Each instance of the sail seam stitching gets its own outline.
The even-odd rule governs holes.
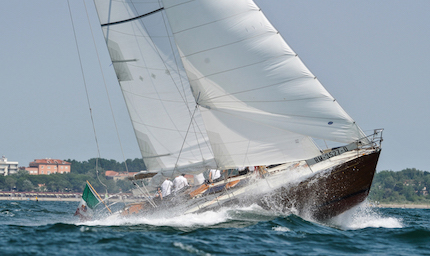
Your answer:
[[[132,95],[143,98],[151,100],[167,102],[184,103],[184,101],[176,100],[169,100],[163,99],[152,97],[150,97],[135,93],[129,90],[123,89],[122,87],[123,92],[125,92]],[[192,101],[188,101],[186,102],[190,104],[195,103]]]
[[[271,113],[274,115],[282,116],[287,117],[297,117],[308,118],[324,120],[345,120],[341,118],[337,118],[319,117],[311,116],[299,115],[295,115],[287,114],[289,115],[283,114],[275,114]],[[223,111],[222,108],[211,108],[211,110],[213,110],[221,112],[225,114],[228,114],[234,116],[240,116],[231,113],[227,111]],[[290,121],[287,123],[303,123],[301,122],[296,122]],[[242,118],[244,117],[240,115]],[[243,118],[246,119],[248,118]]]
[[[235,92],[223,95],[210,98],[208,100],[218,99],[223,97],[227,97],[227,96],[240,94],[249,92],[254,91],[260,90],[279,85],[287,83],[301,79],[305,79],[309,77],[303,76],[292,79],[288,80],[285,80],[281,82],[260,87],[254,89],[239,91],[240,92]],[[310,99],[325,98],[323,97],[313,97],[311,98],[305,98],[293,100],[279,100],[275,101],[271,100],[267,101],[254,101],[256,100],[248,101],[242,101],[245,102],[290,102],[304,100]]]
[[[201,53],[209,51],[216,49],[222,48],[228,46],[243,42],[247,40],[255,38],[264,36],[264,35],[268,34],[268,32],[264,32],[253,36],[248,37],[238,40],[237,41],[222,45],[216,47],[210,48],[204,50],[189,54],[190,55],[185,55],[182,57],[188,57]],[[291,56],[295,56],[296,55],[293,51],[291,55]],[[278,35],[275,33],[273,33],[273,36]]]
[[[222,18],[222,19],[215,20],[211,22],[206,23],[196,26],[185,29],[175,32],[172,31],[173,34],[179,34],[186,31],[195,29],[201,27],[203,27],[207,25],[219,22],[225,20],[230,19],[237,16],[248,13],[249,11],[250,10],[242,12],[226,17]]]
[[[242,102],[255,102],[260,103],[258,102],[264,103],[268,103],[287,102],[291,102],[308,100],[319,99],[326,98],[324,97],[308,97],[310,98],[306,98],[291,100],[266,100],[268,101],[262,100],[242,100]],[[225,102],[223,103],[232,102],[236,102],[232,100],[226,100],[224,101],[217,101],[220,102]],[[248,92],[249,91],[244,91],[242,92],[241,92],[229,94],[230,95],[242,93]],[[217,98],[221,97],[225,97],[223,96],[220,96]],[[210,98],[212,99],[216,98],[214,97],[215,98]],[[260,87],[259,89],[261,89]]]
[[[217,99],[224,97],[228,97],[228,96],[240,94],[249,92],[254,91],[260,90],[279,85],[286,83],[288,83],[296,80],[310,78],[310,77],[305,76],[301,76],[296,78],[269,85],[260,87],[253,89],[236,92],[231,93],[206,99],[205,101]],[[325,98],[325,97],[313,97],[311,98],[305,98],[293,100],[279,100],[273,101],[275,100],[265,101],[254,101],[256,100],[248,101],[242,101],[245,102],[289,102],[306,100],[310,99]],[[193,80],[191,81],[196,81],[202,79],[200,78],[198,79]],[[231,71],[232,70],[228,70],[224,72]],[[327,98],[331,99],[332,98],[328,97]],[[223,101],[226,102],[230,102],[228,101]]]
[[[203,76],[192,80],[190,80],[190,82],[199,80],[203,78],[207,78],[211,76],[214,76],[220,74],[229,72],[234,70],[238,70],[243,68],[252,66],[266,62],[273,59],[285,57],[283,56],[289,56],[294,57],[295,55],[293,56],[285,54],[283,54],[281,55],[265,59],[257,62],[251,63],[247,65],[244,65],[229,69],[224,70],[214,73],[206,75]],[[308,76],[301,76],[297,78],[306,77]],[[287,58],[290,59],[292,58]],[[312,78],[314,78],[313,76]]]
[[[135,123],[145,126],[153,128],[156,128],[162,130],[172,131],[187,132],[184,130],[173,129],[169,128],[156,126],[147,124],[142,122],[139,122],[135,120],[132,122]],[[196,134],[201,134],[198,132],[191,132],[189,133]]]

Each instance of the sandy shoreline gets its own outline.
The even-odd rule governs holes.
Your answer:
[[[403,208],[420,209],[430,209],[430,204],[397,204],[399,203],[387,204],[381,203],[377,205],[373,205],[374,207],[383,208]]]

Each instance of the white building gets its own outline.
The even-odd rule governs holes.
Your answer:
[[[9,162],[5,156],[2,156],[0,159],[0,175],[5,176],[12,174],[16,174],[18,171],[18,162]]]

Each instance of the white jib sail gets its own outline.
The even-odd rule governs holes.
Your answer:
[[[177,168],[177,172],[191,172],[205,168],[211,168],[215,167],[207,136],[200,113],[197,111],[192,119],[195,107],[195,101],[184,72],[178,69],[179,57],[174,54],[177,50],[169,37],[163,14],[159,12],[139,18],[142,15],[159,9],[160,5],[155,1],[142,1],[124,0],[108,1],[96,0],[95,3],[115,71],[119,80],[136,135],[143,159],[148,170],[162,171]]]
[[[310,158],[320,153],[310,137],[348,143],[364,137],[364,133],[360,129],[294,53],[252,0],[162,0],[174,37],[194,95],[199,104],[216,160],[220,167],[230,167],[279,163]]]

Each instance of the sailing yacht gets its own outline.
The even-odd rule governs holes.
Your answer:
[[[148,171],[135,175],[134,180],[152,177],[148,186],[137,188],[146,198],[129,206],[122,214],[157,213],[162,209],[179,214],[207,211],[230,205],[257,204],[264,208],[283,212],[288,211],[322,220],[338,215],[363,201],[369,193],[381,149],[382,133],[380,128],[368,137],[307,68],[252,0],[117,0],[113,1],[95,0],[96,8],[114,69],[121,87],[142,156]],[[173,178],[180,174],[200,175],[209,169],[236,170],[244,167],[254,167],[255,171],[231,173],[217,182],[197,185],[162,200],[154,200],[148,191],[155,190],[165,178]],[[336,143],[335,147],[323,149],[317,144],[317,140]]]

